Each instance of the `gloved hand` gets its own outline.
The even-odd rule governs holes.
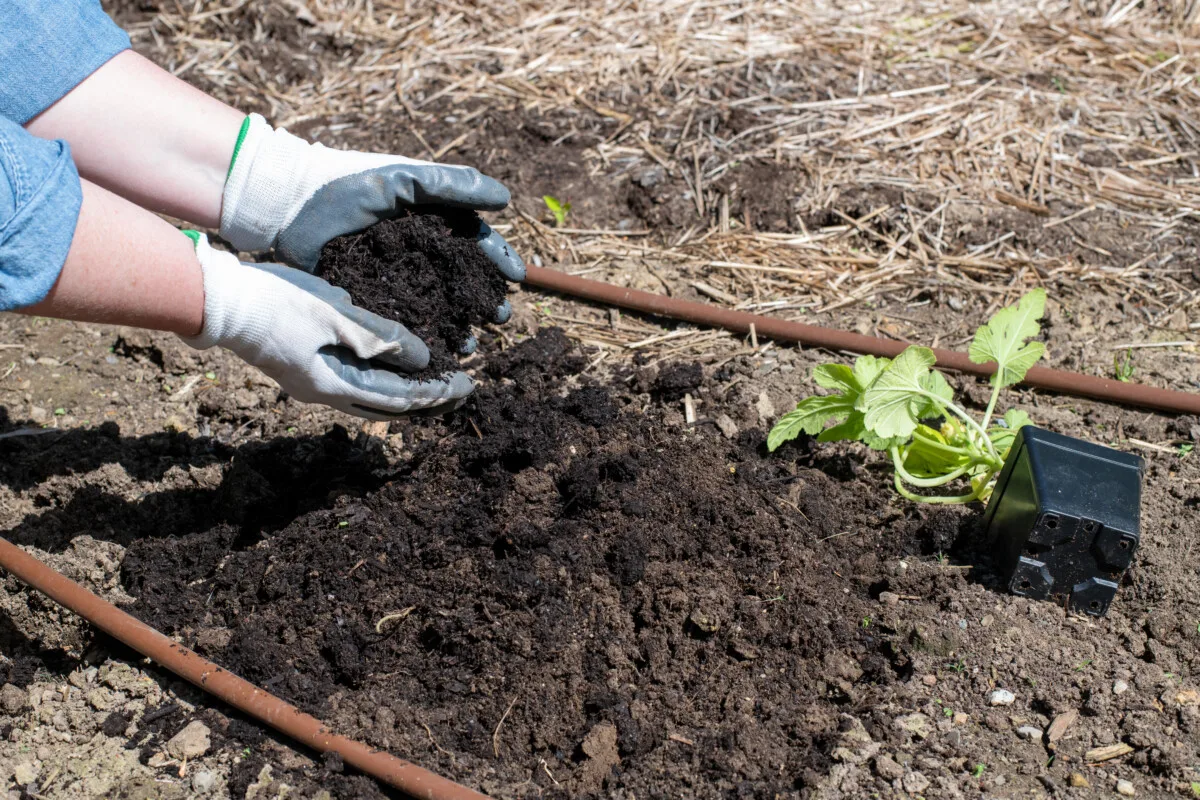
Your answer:
[[[211,248],[204,235],[190,231],[203,272],[205,299],[203,331],[197,336],[182,338],[197,350],[221,345],[276,380],[287,393],[303,402],[322,403],[349,414],[374,420],[390,420],[411,412],[440,413],[452,410],[474,389],[469,376],[458,371],[444,380],[417,381],[407,376],[426,367],[430,354],[425,344],[403,326],[354,306],[348,293],[308,273],[279,264],[239,262],[233,254]]]
[[[220,234],[241,251],[256,252],[273,248],[282,262],[313,272],[325,244],[333,238],[363,229],[383,219],[395,217],[406,206],[433,204],[493,212],[506,207],[511,196],[505,186],[469,167],[430,163],[394,155],[335,150],[302,140],[283,129],[273,129],[261,115],[249,115],[236,149],[224,189]],[[476,236],[482,249],[510,282],[524,280],[524,261],[484,222]],[[507,300],[497,311],[497,322],[505,322],[511,313]]]

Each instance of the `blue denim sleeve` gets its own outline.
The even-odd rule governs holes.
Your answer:
[[[82,201],[80,180],[67,143],[36,138],[12,121],[0,117],[0,312],[31,305],[43,299],[58,279],[72,241]]]
[[[96,0],[0,0],[0,116],[24,124],[62,97],[116,54],[130,47],[130,39],[104,12]]]

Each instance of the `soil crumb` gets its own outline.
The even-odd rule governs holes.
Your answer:
[[[436,377],[458,369],[456,357],[469,335],[469,326],[492,321],[506,294],[506,282],[475,241],[481,219],[472,211],[438,207],[413,210],[396,219],[383,221],[365,230],[334,239],[325,246],[315,274],[350,293],[357,306],[402,324],[428,344],[431,355],[429,366],[419,377]]]

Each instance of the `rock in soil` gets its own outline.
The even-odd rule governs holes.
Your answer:
[[[207,753],[211,745],[209,728],[203,723],[199,721],[192,721],[166,743],[167,752],[172,756],[178,759],[195,759]]]
[[[996,689],[989,695],[989,703],[993,706],[1007,706],[1012,705],[1015,701],[1015,695],[1010,691],[1003,689]]]
[[[1135,796],[1136,792],[1134,785],[1129,781],[1121,779],[1116,782],[1116,786],[1115,788],[1117,793],[1124,796]]]
[[[193,790],[201,795],[211,791],[215,788],[217,781],[217,776],[211,771],[202,770],[193,773],[191,782]]]
[[[896,723],[902,729],[912,734],[918,738],[923,739],[929,736],[931,731],[930,719],[926,715],[919,713],[914,713],[897,718]]]
[[[15,716],[22,713],[28,707],[28,693],[24,690],[11,684],[7,683],[0,687],[0,706],[7,715],[11,716]]]
[[[916,795],[921,793],[930,787],[930,781],[920,771],[913,771],[908,773],[902,778],[901,783],[904,790],[910,794]]]
[[[1064,737],[1078,718],[1079,714],[1075,709],[1071,709],[1055,717],[1047,731],[1047,739],[1049,743],[1054,744]]]
[[[474,212],[444,208],[425,208],[376,224],[363,231],[334,239],[325,246],[315,274],[348,291],[357,306],[402,324],[430,346],[430,364],[419,377],[437,377],[458,368],[456,357],[469,335],[469,326],[491,322],[506,296],[506,283],[495,265],[475,243],[481,220]]]
[[[13,774],[13,779],[18,786],[22,787],[26,787],[33,783],[37,778],[39,773],[32,763],[25,761],[16,765]]]
[[[882,778],[890,782],[902,778],[905,774],[905,769],[890,756],[885,755],[876,758],[874,765],[876,773]]]

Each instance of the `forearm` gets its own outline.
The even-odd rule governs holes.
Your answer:
[[[147,211],[85,180],[82,184],[83,201],[71,246],[61,274],[48,295],[39,303],[18,310],[22,313],[91,322],[117,324],[168,331],[190,336],[200,332],[204,314],[204,295],[202,271],[191,241],[171,225]]]
[[[176,78],[131,50],[115,56],[50,107],[28,122],[25,128],[41,138],[68,140],[80,175],[139,205],[205,227],[219,227],[223,186],[245,115]]]

